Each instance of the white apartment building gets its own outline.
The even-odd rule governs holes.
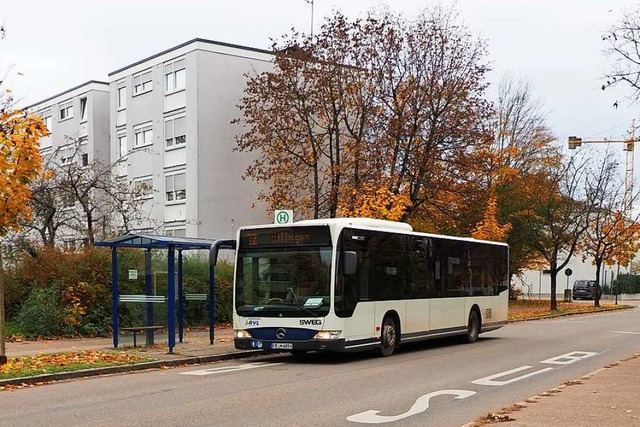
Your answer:
[[[119,178],[143,189],[142,204],[149,218],[133,226],[140,231],[178,236],[217,238],[233,238],[238,226],[268,222],[266,205],[257,201],[260,187],[250,180],[243,180],[242,175],[253,159],[246,153],[234,152],[235,136],[243,131],[241,127],[230,123],[241,115],[237,105],[244,92],[247,75],[269,70],[273,65],[273,54],[269,51],[201,39],[194,39],[109,73],[109,83],[92,81],[28,107],[29,111],[38,112],[44,119],[52,135],[41,140],[42,156],[55,152],[65,156],[64,146],[77,139],[83,140],[83,152],[79,159],[86,162],[98,159],[106,164],[117,162],[114,172]],[[63,236],[64,240],[71,241],[73,236]]]
[[[35,104],[25,107],[27,111],[41,115],[50,133],[48,137],[40,138],[40,153],[45,160],[51,156],[56,155],[56,163],[63,165],[73,161],[84,167],[95,160],[105,163],[110,162],[109,113],[109,83],[99,81],[90,81],[53,96]],[[75,247],[84,240],[73,231],[68,229],[61,229],[58,236],[66,248],[71,248]]]
[[[135,185],[141,185],[145,190],[145,206],[150,212],[150,221],[139,226],[141,230],[168,235],[215,238],[233,238],[238,226],[267,222],[265,206],[257,203],[259,188],[254,181],[242,181],[242,175],[252,160],[246,153],[234,152],[235,136],[243,130],[230,122],[241,114],[236,106],[243,95],[248,74],[266,71],[272,67],[273,55],[268,51],[200,39],[195,39],[109,73],[111,159],[122,159],[116,173]]]

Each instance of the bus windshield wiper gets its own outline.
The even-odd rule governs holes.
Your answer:
[[[312,311],[305,307],[295,303],[293,303],[284,302],[280,304],[287,306],[288,307],[293,307],[299,309],[299,310],[309,314],[314,317],[320,317],[320,315]]]

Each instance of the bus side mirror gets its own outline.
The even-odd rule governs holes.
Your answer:
[[[342,251],[342,274],[347,275],[352,275],[356,273],[357,261],[357,255],[355,251]]]

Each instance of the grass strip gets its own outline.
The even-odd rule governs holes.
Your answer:
[[[34,356],[25,356],[14,358],[10,358],[6,364],[0,366],[0,379],[8,379],[28,377],[46,374],[50,374],[96,368],[134,364],[153,361],[154,359],[142,356],[128,354],[125,352],[107,352],[91,350],[70,352],[51,354],[41,354]]]

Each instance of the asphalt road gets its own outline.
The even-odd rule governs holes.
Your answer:
[[[0,426],[100,425],[305,426],[333,426],[383,423],[389,425],[460,426],[484,414],[523,400],[591,372],[640,350],[640,308],[626,311],[511,324],[497,331],[485,334],[474,344],[464,344],[454,340],[442,340],[404,347],[390,359],[368,355],[312,355],[302,362],[287,355],[262,356],[238,361],[79,380],[0,393]]]

